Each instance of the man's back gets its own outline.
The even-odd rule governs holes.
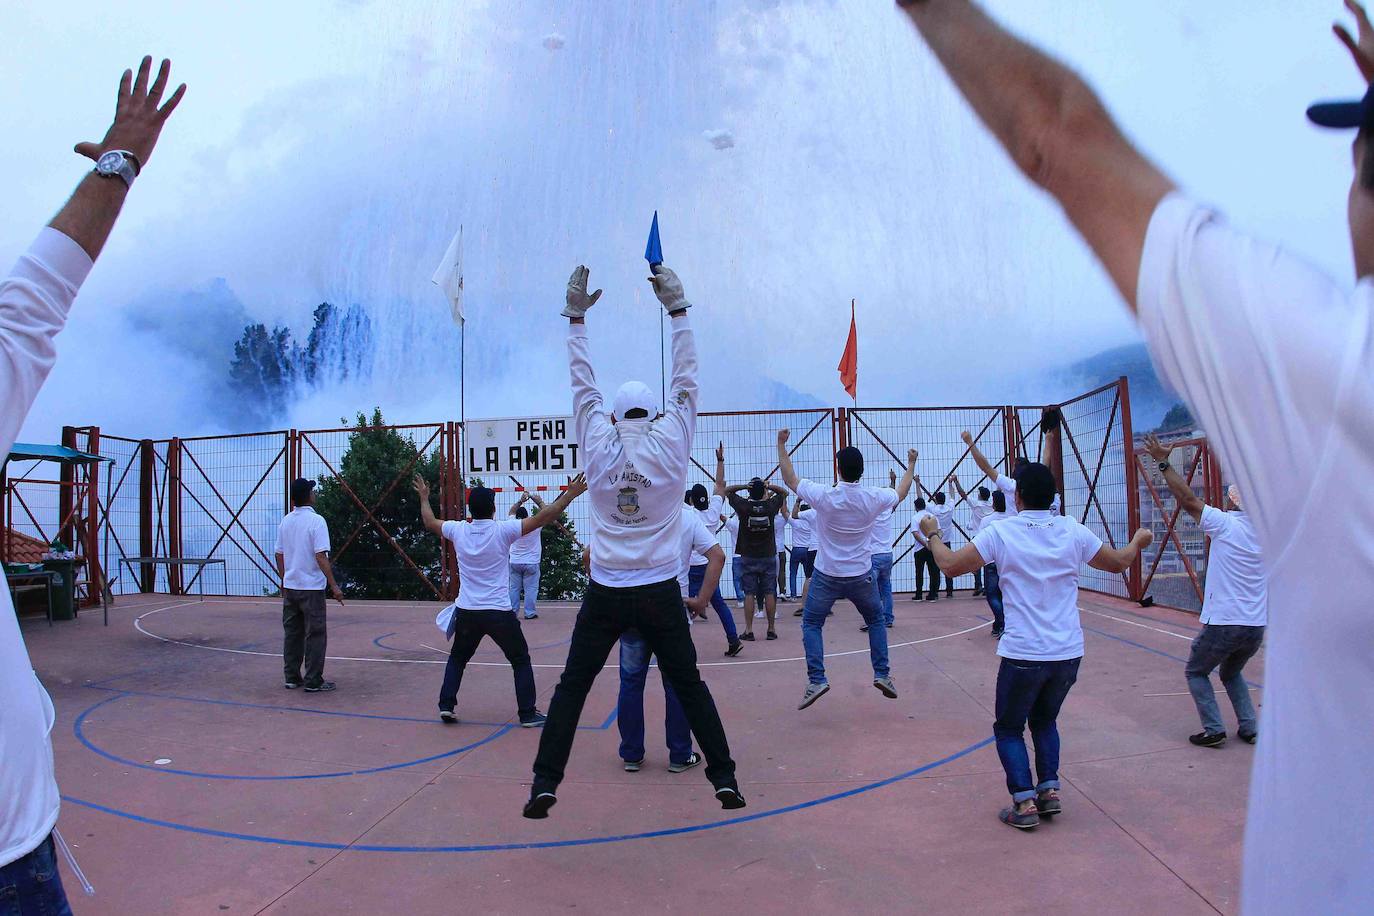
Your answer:
[[[471,522],[445,521],[442,527],[443,536],[454,545],[460,578],[460,590],[456,607],[471,610],[510,610],[509,585],[509,552],[511,545],[521,537],[522,521],[515,519],[500,520],[482,519]]]
[[[1243,511],[1224,512],[1212,506],[1205,506],[1199,526],[1212,539],[1207,559],[1206,590],[1201,618],[1203,624],[1254,626],[1264,626],[1267,622],[1267,573],[1263,562],[1257,534],[1247,515]]]
[[[842,482],[833,486],[823,486],[804,479],[798,486],[799,494],[815,510],[814,537],[817,551],[816,568],[829,576],[850,577],[864,574],[872,569],[869,543],[874,523],[880,513],[893,507],[897,498],[895,490],[867,487],[855,482]]]
[[[1058,662],[1083,656],[1083,637],[1077,605],[1080,568],[1102,548],[1101,540],[1082,524],[1048,510],[1031,510],[987,526],[973,541],[984,561],[997,564],[1006,617],[1005,632],[998,646],[998,655],[1007,658]]]
[[[329,550],[328,528],[323,518],[307,506],[295,508],[284,517],[279,525],[277,551],[283,557],[285,568],[282,587],[300,590],[323,590],[327,584],[327,580],[316,559],[318,553]]]
[[[763,558],[775,556],[776,550],[775,518],[785,501],[785,497],[775,493],[771,493],[762,499],[753,499],[742,494],[731,494],[729,502],[739,521],[739,531],[736,542],[736,552],[741,556]]]

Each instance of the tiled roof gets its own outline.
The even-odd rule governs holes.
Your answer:
[[[7,551],[3,561],[7,563],[41,563],[43,559],[43,554],[49,550],[49,544],[11,528],[6,533],[6,541]]]

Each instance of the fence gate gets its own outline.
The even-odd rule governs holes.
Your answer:
[[[1153,532],[1155,540],[1142,557],[1144,571],[1140,594],[1150,593],[1157,603],[1200,611],[1203,602],[1205,574],[1210,543],[1191,516],[1184,513],[1165,483],[1155,461],[1142,450],[1133,450],[1133,460],[1139,483],[1136,493],[1140,508],[1140,524]],[[1174,450],[1171,459],[1174,468],[1194,492],[1209,505],[1220,506],[1224,503],[1220,467],[1205,438],[1171,439]]]

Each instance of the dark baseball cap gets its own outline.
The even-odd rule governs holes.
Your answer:
[[[1338,129],[1353,129],[1362,128],[1374,122],[1374,84],[1369,89],[1360,100],[1337,101],[1317,103],[1310,106],[1307,111],[1307,117],[1313,123],[1322,127]]]
[[[307,478],[298,478],[292,482],[290,489],[290,496],[293,505],[304,505],[309,499],[312,492],[316,485],[315,481]]]

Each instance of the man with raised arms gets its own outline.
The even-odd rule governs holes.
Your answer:
[[[1257,716],[1242,669],[1262,646],[1267,620],[1267,580],[1258,540],[1249,516],[1243,509],[1238,489],[1232,485],[1228,493],[1228,512],[1205,504],[1177,472],[1169,460],[1173,448],[1150,433],[1144,443],[1147,453],[1154,459],[1178,505],[1191,516],[1211,542],[1207,560],[1204,601],[1200,617],[1203,627],[1193,642],[1184,673],[1204,730],[1189,737],[1191,744],[1204,747],[1220,747],[1228,740],[1209,675],[1217,668],[1237,718],[1237,735],[1245,742],[1254,744],[1258,731]]]
[[[1374,625],[1365,597],[1374,591],[1374,533],[1371,495],[1348,484],[1374,476],[1374,239],[1374,98],[1366,87],[1374,75],[1374,29],[1358,3],[1347,1],[1358,22],[1358,39],[1338,30],[1361,72],[1361,100],[1312,107],[1308,117],[1320,125],[1353,131],[1353,178],[1345,203],[1358,282],[1352,287],[1285,249],[1238,231],[1215,211],[1182,192],[1126,138],[1091,88],[1072,71],[1004,30],[969,0],[903,0],[906,12],[973,108],[1020,168],[1057,200],[1136,314],[1156,365],[1167,382],[1186,397],[1245,497],[1268,567],[1270,606],[1263,718],[1246,827],[1242,905],[1247,913],[1361,912],[1374,897],[1374,794],[1369,791],[1368,762],[1374,755],[1374,731],[1356,724],[1374,721],[1374,669],[1368,660]],[[1273,154],[1241,142],[1248,156]]]
[[[710,692],[700,675],[678,583],[682,564],[680,530],[698,398],[696,349],[683,286],[671,269],[653,264],[650,283],[672,322],[672,375],[665,412],[655,416],[656,400],[644,382],[630,381],[618,388],[608,415],[590,361],[585,315],[601,296],[601,290],[588,293],[588,268],[579,265],[569,280],[563,314],[568,320],[568,348],[575,428],[587,471],[591,519],[590,580],[574,627],[566,665],[552,699],[533,768],[534,778],[524,817],[544,819],[554,804],[587,694],[623,632],[635,628],[657,659],[662,675],[673,688],[706,759],[705,773],[724,809],[744,808],[723,726]]]
[[[1047,466],[1030,462],[1017,480],[1017,516],[985,527],[972,543],[955,552],[947,546],[935,518],[922,519],[921,525],[937,564],[949,576],[963,575],[990,562],[997,564],[1006,607],[1007,627],[997,649],[1002,659],[997,679],[994,736],[1013,804],[1000,812],[1001,821],[1022,829],[1038,826],[1040,816],[1060,814],[1058,712],[1076,679],[1083,654],[1083,637],[1077,604],[1079,572],[1083,564],[1114,573],[1125,571],[1151,539],[1150,532],[1140,529],[1125,548],[1108,548],[1088,528],[1051,510],[1056,479]],[[1035,748],[1036,775],[1033,779],[1023,734],[1028,722]]]
[[[911,490],[917,453],[915,449],[908,450],[908,463],[903,476],[894,489],[861,485],[864,463],[861,451],[849,445],[835,453],[840,482],[830,487],[798,478],[787,447],[790,431],[782,428],[777,435],[779,470],[786,485],[815,510],[814,535],[817,551],[814,576],[803,610],[803,642],[808,672],[808,685],[797,709],[806,709],[830,689],[825,673],[822,629],[836,600],[847,599],[855,605],[867,627],[874,687],[889,699],[898,696],[890,675],[886,627],[872,567],[871,541],[874,524],[882,512],[892,510]]]

